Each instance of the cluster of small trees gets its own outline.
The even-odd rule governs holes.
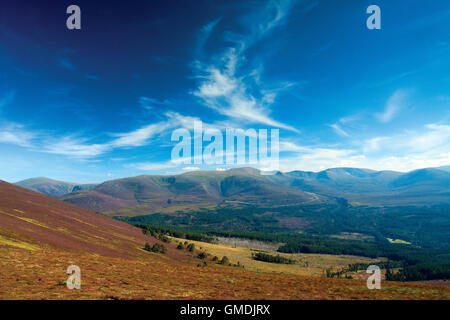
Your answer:
[[[153,229],[142,229],[143,233],[150,236],[155,238],[166,243],[170,243],[171,241],[169,237],[165,234],[157,231]]]
[[[202,252],[198,254],[197,258],[202,259],[206,259],[208,255],[204,252]]]
[[[210,242],[210,243],[215,241],[215,238],[202,233],[185,231],[169,228],[159,227],[138,223],[134,224],[143,230],[144,234],[148,234],[154,237],[158,234],[168,235],[177,238],[181,238],[195,241]],[[139,216],[137,217],[133,217],[137,219],[143,216]]]
[[[397,273],[395,274],[390,271],[394,268],[398,268],[402,266],[402,262],[389,260],[387,261],[380,261],[369,263],[358,263],[350,264],[345,268],[335,271],[332,268],[326,269],[326,278],[341,278],[352,279],[352,276],[347,273],[353,272],[357,272],[361,270],[366,270],[371,265],[375,265],[382,269],[386,269],[386,280],[393,280]],[[398,280],[400,279],[395,279]]]
[[[193,243],[188,243],[187,241],[183,242],[185,243],[179,242],[177,248],[179,250],[185,250],[185,249],[190,252],[194,252],[195,250],[195,244]]]
[[[227,256],[223,256],[223,257],[219,263],[223,265],[225,265],[230,266],[231,264],[229,258]]]
[[[157,243],[152,246],[149,242],[146,242],[144,248],[144,250],[151,252],[158,253],[163,253],[163,254],[167,253],[167,247],[164,246],[164,245]]]
[[[296,262],[295,260],[283,257],[279,255],[274,256],[260,252],[252,254],[252,258],[255,260],[273,263],[284,264],[295,264]]]
[[[352,279],[353,277],[349,275],[348,274],[349,271],[346,269],[345,268],[337,271],[335,271],[331,268],[327,268],[329,269],[326,269],[326,277],[329,278],[339,278]]]
[[[230,266],[232,265],[228,257],[227,256],[223,256],[222,259],[220,259],[216,256],[215,255],[212,259],[212,261],[222,265]],[[237,266],[241,266],[240,265],[239,261]]]
[[[416,265],[406,266],[396,272],[394,272],[389,268],[386,269],[386,280],[397,281],[422,281],[438,279],[450,279],[450,264],[441,264],[425,263],[421,263]]]

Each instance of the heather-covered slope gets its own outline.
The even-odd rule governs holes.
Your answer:
[[[50,248],[96,254],[114,257],[131,257],[141,254],[145,241],[157,241],[154,239],[150,239],[142,234],[141,230],[130,225],[78,207],[44,195],[1,181],[0,182],[0,246],[14,247],[35,250]]]

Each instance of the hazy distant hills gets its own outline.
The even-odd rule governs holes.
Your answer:
[[[21,181],[17,185],[52,196],[58,197],[67,202],[95,211],[131,216],[160,211],[167,213],[201,208],[211,208],[221,204],[236,205],[253,205],[270,207],[311,204],[327,204],[340,202],[344,199],[351,205],[388,206],[450,204],[450,167],[418,169],[407,173],[351,168],[334,168],[318,172],[294,171],[285,173],[279,172],[273,175],[261,175],[258,170],[251,168],[241,168],[224,171],[196,171],[173,176],[145,175],[109,181],[96,185],[80,185],[43,178],[38,178]]]
[[[450,172],[450,166],[444,166],[436,168],[444,171]]]
[[[34,191],[50,196],[55,197],[59,197],[68,193],[80,190],[89,190],[94,188],[97,184],[78,184],[67,182],[54,180],[47,178],[43,177],[34,178],[27,179],[14,184],[28,189]]]
[[[450,203],[450,171],[446,171],[441,169],[431,168],[421,169],[405,173],[390,171],[376,171],[364,169],[346,168],[335,168],[316,173],[296,171],[284,174],[284,176],[292,178],[286,181],[291,187],[329,196],[343,197],[354,204],[373,205],[420,205]]]

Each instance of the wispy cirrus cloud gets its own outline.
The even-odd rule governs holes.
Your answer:
[[[349,134],[343,129],[342,129],[338,123],[334,123],[336,124],[331,124],[330,127],[339,135],[345,137],[349,137]]]
[[[32,147],[32,140],[35,138],[35,134],[24,129],[22,125],[13,123],[6,123],[0,130],[0,143],[12,144],[23,147]]]
[[[37,144],[37,141],[31,146],[31,150],[47,153],[63,155],[71,157],[88,158],[97,156],[101,155],[110,150],[110,144],[103,144],[89,143],[88,139],[69,137],[68,135],[67,137],[57,138],[59,139],[50,138],[46,138],[46,142],[42,146]]]
[[[94,143],[87,137],[72,135],[60,136],[56,137],[51,133],[43,131],[33,131],[20,124],[5,122],[0,126],[0,143],[11,144],[26,148],[33,151],[63,155],[71,157],[86,158],[97,157],[118,148],[126,149],[144,146],[164,133],[170,132],[171,129],[182,127],[192,131],[194,125],[194,121],[201,121],[198,117],[185,116],[176,112],[169,111],[164,114],[165,120],[144,126],[130,132],[111,134],[113,139],[99,143]],[[216,125],[203,123],[211,127],[217,127]]]
[[[210,63],[204,64],[197,61],[195,64],[200,82],[198,88],[192,93],[200,99],[204,105],[214,110],[220,114],[239,121],[263,124],[292,131],[299,132],[296,128],[271,118],[271,107],[275,101],[278,90],[268,90],[258,85],[261,81],[259,74],[255,74],[254,70],[247,72],[243,71],[242,65],[246,60],[245,54],[247,49],[266,35],[274,28],[282,23],[292,5],[293,1],[271,1],[252,19],[257,19],[257,25],[253,22],[248,25],[250,31],[246,34],[237,34],[227,33],[227,40],[233,42],[234,46],[226,48],[219,57]],[[202,33],[207,30],[208,36],[212,29],[218,22],[217,20],[213,25],[209,24],[203,28]]]
[[[406,107],[408,101],[409,93],[404,90],[396,90],[391,96],[388,100],[386,105],[384,111],[376,114],[377,118],[382,122],[385,123],[389,122],[396,117],[401,110]]]
[[[112,147],[136,147],[145,145],[149,139],[162,132],[174,126],[168,122],[158,122],[160,123],[152,124],[148,125],[131,132],[121,134],[117,134],[118,138],[110,142],[109,145]]]
[[[155,99],[143,96],[139,98],[139,104],[143,109],[150,110],[154,107],[152,106],[158,101]]]
[[[196,51],[197,55],[201,55],[201,52],[203,47],[209,38],[212,32],[216,25],[220,22],[222,18],[218,18],[208,23],[202,27],[199,33],[198,38],[197,45],[197,49]]]
[[[77,69],[75,65],[67,58],[63,57],[58,57],[56,61],[59,66],[70,71],[74,71]]]
[[[361,119],[361,115],[357,114],[353,114],[355,115],[346,116],[339,118],[337,122],[328,126],[333,129],[335,133],[342,137],[347,138],[351,137],[351,134],[355,127],[358,127],[358,123]]]
[[[142,97],[139,97],[139,106],[145,110],[151,110],[157,107],[165,106],[169,106],[173,104],[174,103],[170,100],[161,100],[149,97],[144,96],[140,96]]]
[[[125,133],[115,134],[116,138],[102,143],[92,143],[89,138],[79,137],[75,135],[56,137],[46,132],[29,130],[20,124],[8,123],[3,124],[0,128],[0,143],[11,144],[26,148],[32,151],[69,156],[70,157],[87,158],[99,156],[117,148],[127,148],[144,146],[153,138],[157,135],[173,127],[176,124],[166,121],[148,125],[130,132]]]

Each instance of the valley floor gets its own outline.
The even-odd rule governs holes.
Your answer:
[[[240,265],[251,271],[277,273],[290,275],[311,276],[325,276],[327,269],[337,271],[348,266],[350,264],[360,263],[371,264],[375,264],[379,261],[385,261],[385,258],[375,259],[364,257],[345,255],[317,254],[290,254],[280,253],[275,250],[279,247],[277,246],[270,247],[270,243],[261,248],[259,241],[249,240],[243,240],[235,238],[220,238],[218,243],[209,243],[189,240],[188,243],[194,243],[197,249],[208,253],[219,258],[226,256],[229,258],[231,263]],[[256,252],[262,252],[267,253],[273,256],[278,255],[295,261],[295,264],[283,264],[271,263],[254,260],[251,255]],[[350,275],[357,278],[368,278],[363,270],[362,272],[352,273]],[[179,241],[184,242],[184,239],[171,238],[175,241]],[[234,241],[238,245],[232,245]],[[246,242],[244,247],[242,242]]]

